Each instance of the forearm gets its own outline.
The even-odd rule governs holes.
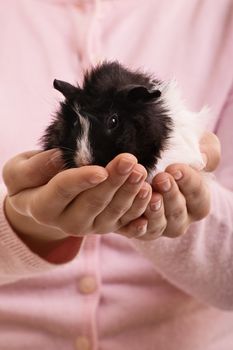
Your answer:
[[[50,262],[57,263],[63,263],[68,261],[72,259],[77,253],[80,247],[82,241],[82,237],[71,237],[57,228],[44,225],[37,222],[30,217],[19,214],[12,206],[10,202],[9,197],[6,197],[4,206],[6,218],[13,229],[18,236],[33,252],[46,260]]]
[[[27,276],[27,277],[39,273],[53,269],[56,265],[53,264],[63,263],[70,260],[72,255],[76,255],[82,242],[82,239],[70,237],[69,239],[48,242],[43,241],[43,248],[41,243],[40,252],[35,252],[32,246],[27,240],[29,236],[27,234],[24,238],[22,234],[18,235],[6,218],[4,207],[4,199],[6,195],[5,190],[1,187],[0,196],[0,284],[13,282]],[[44,249],[44,245],[49,245],[49,248]],[[35,247],[36,244],[36,240],[32,242]],[[44,257],[42,252],[42,250],[44,253]]]

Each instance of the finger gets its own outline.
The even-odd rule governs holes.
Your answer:
[[[139,237],[138,239],[146,241],[156,239],[162,235],[163,235],[167,225],[163,203],[163,199],[161,195],[159,193],[153,192],[152,195],[149,205],[148,205],[144,215],[148,222],[147,226],[147,230],[145,234],[140,236]]]
[[[129,210],[120,218],[120,222],[121,226],[125,226],[129,224],[132,221],[142,216],[146,210],[147,206],[150,201],[152,193],[152,189],[150,185],[149,184],[145,182],[141,188],[139,192],[135,198]]]
[[[82,192],[98,184],[106,179],[108,175],[107,171],[103,168],[98,166],[83,166],[85,167],[69,169],[59,173],[52,178],[48,183],[40,187],[23,191],[12,197],[12,204],[21,214],[25,214],[31,216],[39,222],[50,224],[54,222],[61,214],[69,203],[73,201],[76,196]]]
[[[172,176],[167,173],[159,173],[153,180],[153,189],[163,195],[163,202],[166,219],[167,221],[166,228],[163,233],[164,236],[172,237],[176,237],[183,234],[188,224],[188,219],[189,219],[187,211],[185,199],[183,195],[180,191],[178,186]]]
[[[220,141],[216,135],[210,132],[206,132],[200,141],[200,149],[203,154],[203,158],[205,158],[206,165],[204,169],[204,170],[209,172],[214,171],[217,167],[220,161],[221,149]]]
[[[13,195],[19,192],[24,189],[29,188],[40,186],[46,183],[59,171],[63,164],[60,151],[57,149],[52,149],[44,152],[38,151],[30,151],[22,153],[9,160],[5,165],[3,169],[3,178],[8,190],[9,195]]]
[[[93,224],[96,232],[105,233],[110,231],[115,230],[122,225],[121,217],[130,209],[136,196],[143,184],[147,176],[147,172],[143,166],[139,164],[136,164],[131,174],[119,189],[117,190],[109,204],[95,219]]]
[[[187,210],[190,217],[194,220],[200,220],[207,216],[209,212],[210,208],[210,194],[207,186],[203,177],[201,173],[192,168],[187,165],[181,164],[178,164],[170,166],[165,170],[169,173],[174,177],[181,192],[185,198]]]
[[[165,229],[167,224],[162,201],[162,196],[157,193],[152,193],[150,203],[147,208],[143,216],[131,222],[127,225],[123,227],[118,232],[130,238],[135,238],[139,240],[145,241],[149,241],[154,240],[162,235]]]
[[[125,226],[122,227],[116,230],[116,233],[120,234],[128,238],[138,238],[144,235],[146,235],[145,234],[147,230],[147,225],[148,223],[146,218],[144,217],[140,217],[136,219],[135,219]]]
[[[61,219],[62,224],[73,220],[74,213],[83,213],[79,218],[80,227],[84,230],[85,226],[88,231],[92,227],[95,219],[109,204],[117,191],[124,183],[129,176],[137,162],[137,159],[133,155],[127,154],[123,154],[116,157],[107,165],[106,170],[109,175],[107,179],[96,187],[87,190],[79,195],[77,199],[72,202],[66,209],[63,213]]]

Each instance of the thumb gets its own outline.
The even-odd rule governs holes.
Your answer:
[[[60,150],[56,149],[51,149],[51,150],[40,152],[42,151],[30,151],[19,154],[14,157],[8,161],[5,165],[3,169],[3,179],[7,187],[9,195],[13,195],[23,190],[28,188],[37,187],[45,184],[55,175],[62,169],[63,163]]]
[[[214,171],[217,167],[220,161],[221,151],[221,147],[220,142],[217,136],[214,134],[210,132],[206,132],[200,141],[200,149],[202,153],[205,160],[206,165],[204,169],[205,171],[210,172]]]

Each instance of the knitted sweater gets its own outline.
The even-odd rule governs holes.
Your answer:
[[[210,183],[212,202],[210,215],[205,219],[191,225],[187,233],[176,239],[162,237],[154,241],[144,242],[125,238],[113,233],[102,236],[86,236],[76,257],[67,263],[55,265],[44,260],[32,252],[18,237],[6,220],[3,206],[6,190],[1,185],[0,226],[0,350],[7,350],[59,350],[122,350],[233,350],[233,237],[233,163],[232,159],[233,141],[232,123],[233,119],[233,70],[233,0],[191,0],[72,0],[10,0],[0,2],[0,144],[0,167],[12,156],[20,152],[38,147],[37,142],[50,120],[60,97],[51,87],[54,77],[74,83],[82,80],[84,70],[102,59],[116,59],[133,68],[143,68],[156,74],[163,79],[176,78],[190,109],[198,111],[205,103],[211,107],[212,119],[208,129],[217,133],[222,143],[222,160],[214,179]]]

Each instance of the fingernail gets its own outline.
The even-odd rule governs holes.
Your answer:
[[[178,170],[173,174],[171,175],[173,176],[175,180],[180,180],[183,176],[182,172],[179,170]]]
[[[158,185],[162,191],[166,192],[170,190],[171,188],[171,184],[170,179],[168,179],[162,182],[159,182]]]
[[[139,183],[143,176],[143,174],[133,171],[133,172],[130,176],[128,180],[129,183],[134,184]]]
[[[137,227],[137,233],[136,237],[140,237],[144,235],[146,233],[147,229],[147,223],[144,224]]]
[[[125,158],[124,158],[120,159],[120,160],[118,164],[118,171],[123,175],[124,175],[130,172],[134,166],[135,164],[132,162],[133,161]]]
[[[158,211],[161,207],[162,202],[160,199],[159,201],[151,203],[150,205],[150,209],[153,211]]]
[[[97,184],[102,182],[107,179],[108,176],[104,174],[97,174],[93,175],[91,178],[90,176],[89,182],[92,184]]]
[[[148,195],[149,193],[149,189],[148,189],[144,188],[146,189],[141,189],[138,196],[139,196],[140,199],[145,199]]]
[[[208,160],[206,153],[200,153],[202,154],[203,164],[204,162],[204,168],[207,164]]]

